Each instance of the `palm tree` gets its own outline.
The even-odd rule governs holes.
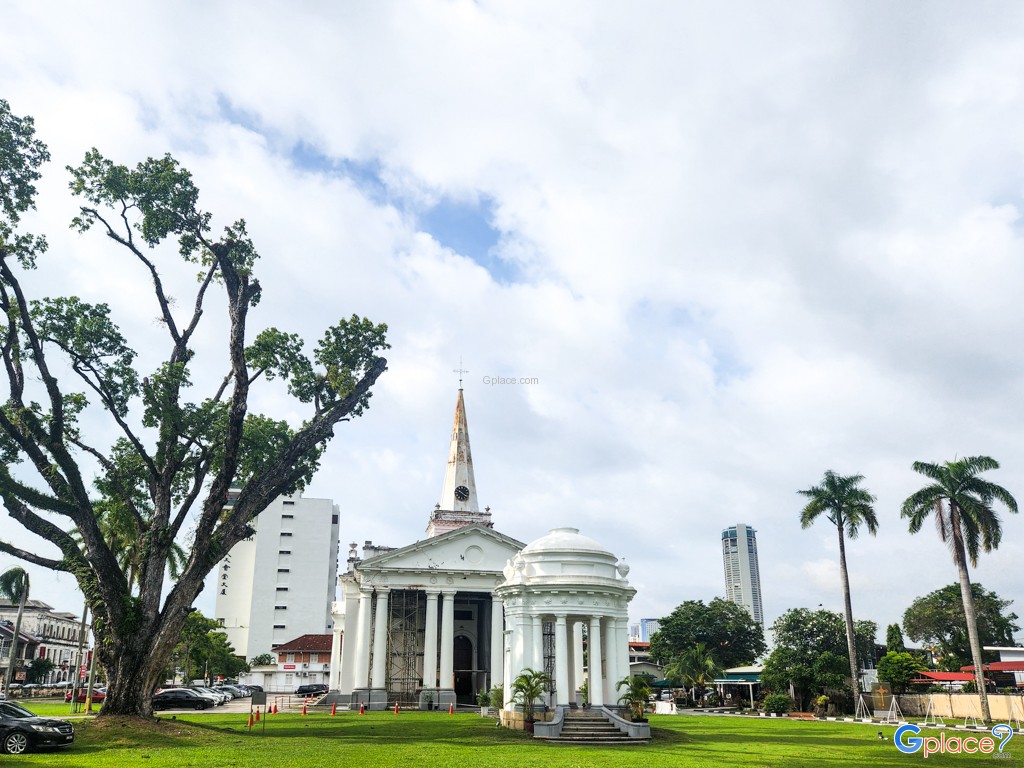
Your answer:
[[[643,708],[652,692],[647,677],[636,675],[622,679],[616,683],[616,691],[625,688],[625,692],[618,698],[619,703],[629,706],[632,719],[637,722],[643,718]]]
[[[524,729],[531,730],[530,725],[533,721],[535,703],[551,685],[550,675],[543,671],[526,668],[516,677],[512,684],[513,692],[513,701],[521,705],[523,709],[524,721]]]
[[[14,630],[8,667],[4,687],[5,691],[9,690],[13,676],[16,661],[18,641],[25,605],[29,594],[30,582],[28,573],[20,567],[14,567],[0,574],[0,596],[19,603]]]
[[[1003,487],[978,477],[981,472],[1000,468],[998,462],[988,456],[975,456],[940,464],[915,462],[912,469],[934,481],[907,498],[903,505],[901,515],[908,519],[910,533],[918,533],[928,515],[933,513],[940,538],[948,545],[959,574],[961,593],[975,673],[984,720],[991,720],[985,687],[981,648],[967,562],[969,556],[971,565],[976,566],[979,548],[986,552],[996,549],[1001,539],[1000,519],[993,508],[993,501],[999,501],[1013,513],[1018,511],[1014,497]]]
[[[844,602],[844,613],[852,688],[855,700],[860,691],[856,650],[856,642],[844,538],[856,539],[862,523],[872,535],[876,534],[878,525],[876,515],[872,505],[876,498],[860,485],[864,478],[860,475],[841,476],[828,469],[824,475],[821,485],[797,492],[811,499],[801,512],[801,524],[803,528],[809,528],[822,513],[837,529],[839,545],[840,571]]]
[[[680,680],[688,687],[695,690],[695,704],[699,702],[707,685],[722,673],[721,667],[711,652],[704,643],[698,642],[675,658],[665,671],[666,677],[676,680]]]
[[[141,580],[148,553],[146,549],[147,533],[138,526],[135,519],[125,505],[105,499],[94,503],[93,507],[99,529],[106,543],[114,553],[118,563],[125,574],[130,591],[141,587]],[[178,544],[172,541],[167,558],[168,573],[172,581],[177,579],[183,570],[187,560],[187,552]],[[74,530],[71,535],[77,542],[82,543],[82,536]]]

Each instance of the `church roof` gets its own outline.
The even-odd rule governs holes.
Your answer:
[[[515,552],[521,550],[524,546],[523,542],[496,531],[490,527],[474,524],[460,527],[427,539],[421,540],[409,545],[360,561],[356,570],[386,567],[393,561],[405,560],[409,554],[438,548],[445,543],[463,538],[473,538],[479,536],[489,538]]]

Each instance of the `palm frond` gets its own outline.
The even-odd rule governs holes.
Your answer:
[[[23,596],[27,599],[30,587],[30,581],[28,573],[23,568],[15,566],[0,574],[0,595],[15,603],[21,602]]]

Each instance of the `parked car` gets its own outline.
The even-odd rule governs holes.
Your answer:
[[[103,701],[105,697],[105,689],[97,687],[92,690],[92,702],[95,703]],[[79,703],[85,703],[87,696],[87,688],[79,688],[74,700]],[[72,691],[70,690],[65,694],[64,701],[67,703],[71,703]]]
[[[257,685],[247,685],[246,687],[249,689],[250,693],[257,692],[264,692],[263,686]]]
[[[298,687],[295,692],[296,695],[307,697],[311,697],[327,693],[329,690],[329,686],[325,684],[307,684]]]
[[[213,708],[215,704],[212,697],[202,696],[199,692],[184,688],[171,688],[161,690],[152,697],[152,705],[154,710],[173,709],[194,709],[199,710]]]
[[[72,724],[64,720],[40,717],[14,702],[4,701],[0,703],[0,748],[5,752],[11,754],[21,754],[31,749],[42,747],[53,747],[70,745],[74,740],[74,730]]]
[[[189,686],[189,688],[213,697],[218,705],[224,704],[231,700],[232,698],[226,691],[204,686]]]

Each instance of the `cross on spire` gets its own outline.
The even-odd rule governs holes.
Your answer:
[[[462,368],[462,357],[460,356],[459,368],[452,370],[459,375],[459,389],[462,390],[463,379],[462,374],[470,372]]]

